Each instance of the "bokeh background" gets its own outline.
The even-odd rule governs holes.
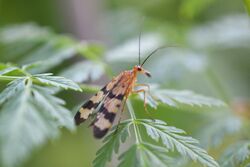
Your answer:
[[[166,106],[160,106],[155,112],[152,108],[152,116],[164,120],[170,125],[186,130],[188,134],[200,140],[203,146],[209,149],[212,156],[219,160],[223,151],[231,144],[243,138],[249,140],[250,134],[245,129],[249,128],[248,124],[250,117],[249,103],[250,89],[250,21],[244,1],[228,0],[152,0],[145,1],[139,0],[109,0],[103,1],[90,0],[0,0],[0,29],[15,25],[14,33],[26,28],[29,34],[29,27],[19,27],[25,24],[31,26],[30,31],[43,28],[55,34],[64,34],[82,42],[88,41],[102,47],[99,56],[103,57],[103,62],[108,65],[109,71],[103,75],[102,70],[98,70],[90,65],[93,72],[99,75],[92,81],[84,81],[89,84],[101,85],[108,81],[109,76],[115,75],[122,71],[130,68],[138,62],[138,35],[142,30],[142,51],[143,55],[162,45],[174,46],[161,51],[150,59],[144,67],[151,72],[153,77],[151,79],[139,78],[141,82],[157,83],[166,88],[179,90],[188,89],[204,95],[218,98],[226,102],[230,106],[225,109],[218,109],[198,108],[194,110],[187,108],[174,109]],[[19,166],[32,167],[42,167],[46,166],[61,167],[90,167],[96,152],[101,145],[101,141],[94,139],[90,129],[85,125],[78,128],[74,134],[64,129],[60,138],[49,142],[32,152],[31,157]],[[94,92],[87,92],[83,95],[65,92],[59,94],[67,103],[68,108],[75,112],[74,108]],[[1,48],[0,61],[21,64],[32,61],[25,52],[17,56]],[[62,56],[62,61],[49,70],[45,70],[59,74],[68,66],[83,59],[78,57]],[[139,117],[147,117],[143,111],[142,102],[137,100],[133,103]],[[47,55],[39,54],[34,60],[46,59],[53,51],[53,45],[51,50],[46,50]],[[77,75],[76,81],[82,81]],[[244,128],[244,134],[240,133]],[[76,69],[80,71],[81,67]]]

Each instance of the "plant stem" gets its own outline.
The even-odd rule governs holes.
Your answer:
[[[142,139],[140,133],[139,134],[139,129],[137,125],[136,118],[132,105],[129,99],[126,101],[129,112],[131,116],[131,118],[133,121],[133,125],[136,139],[136,143],[138,144],[142,143]]]
[[[20,79],[26,77],[24,76],[20,77],[8,76],[0,76],[0,80],[8,81],[12,81],[16,79]]]
[[[80,87],[84,92],[95,93],[99,91],[100,89],[100,87],[98,86],[89,85],[85,84],[78,84]]]

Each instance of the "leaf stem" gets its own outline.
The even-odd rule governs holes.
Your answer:
[[[11,81],[12,81],[16,79],[20,79],[26,77],[24,76],[20,77],[14,76],[1,76],[0,74],[0,80]]]
[[[136,139],[136,143],[138,144],[142,143],[142,139],[140,133],[139,134],[139,129],[137,125],[136,118],[134,111],[134,110],[131,103],[129,99],[126,101],[129,112],[131,116],[132,122],[133,120],[133,125]]]
[[[92,85],[84,84],[78,84],[80,87],[84,92],[95,93],[99,91],[101,89],[99,88],[101,87]]]

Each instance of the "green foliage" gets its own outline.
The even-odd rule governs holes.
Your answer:
[[[222,148],[227,150],[221,160],[221,166],[249,166],[249,140],[234,147],[227,148],[229,142],[238,143],[235,138],[236,133],[241,134],[242,129],[245,125],[243,120],[231,113],[232,108],[225,112],[221,112],[219,106],[226,106],[222,101],[192,92],[202,92],[211,96],[215,96],[209,88],[197,79],[197,74],[206,77],[208,69],[216,69],[218,55],[238,55],[230,66],[229,72],[229,81],[236,81],[241,83],[239,79],[231,78],[231,73],[235,69],[230,67],[238,62],[242,68],[247,61],[239,61],[243,49],[247,50],[249,38],[247,19],[241,16],[236,16],[219,20],[197,28],[189,27],[191,31],[184,27],[180,33],[177,25],[167,25],[162,19],[149,21],[151,26],[162,22],[163,32],[156,34],[149,33],[145,39],[142,38],[143,45],[142,50],[144,56],[154,48],[169,41],[173,36],[166,36],[165,26],[175,31],[167,34],[185,34],[182,43],[187,42],[190,47],[185,49],[175,48],[162,51],[144,66],[154,74],[151,81],[161,83],[160,87],[152,87],[150,92],[152,96],[147,96],[147,103],[153,107],[161,104],[157,113],[161,116],[172,116],[167,112],[160,112],[164,109],[173,109],[178,118],[171,122],[171,126],[160,120],[137,119],[133,113],[133,108],[128,106],[132,119],[124,120],[119,126],[115,126],[105,139],[93,162],[93,167],[105,167],[110,160],[114,166],[126,167],[141,166],[176,166],[180,158],[175,156],[178,152],[188,164],[189,159],[200,163],[191,165],[219,166],[212,157],[217,158],[221,150],[211,151],[211,157],[202,147],[215,149],[223,144]],[[104,49],[98,45],[88,43],[84,41],[79,42],[70,36],[56,34],[48,28],[40,27],[34,24],[25,24],[5,27],[0,29],[0,61],[5,63],[0,63],[0,85],[3,90],[0,94],[0,162],[7,166],[17,166],[30,155],[32,151],[48,141],[58,136],[62,127],[69,129],[70,131],[74,130],[73,117],[68,109],[64,108],[65,102],[55,95],[61,89],[81,90],[75,82],[96,81],[105,73],[106,68],[110,66],[117,73],[127,68],[126,63],[137,62],[137,51],[138,43],[137,36],[123,45],[118,43],[117,47],[109,51],[104,58],[109,64],[102,62],[101,57]],[[187,130],[178,129],[179,122],[184,122],[187,118],[181,118],[180,110],[183,105],[195,110],[204,111],[200,106],[217,106],[213,110],[218,111],[209,113],[199,112],[206,121],[204,125],[191,128]],[[200,16],[215,1],[207,0],[203,3],[195,0],[181,2],[181,6],[173,9],[184,18],[194,19]],[[218,82],[226,76],[219,73],[217,79],[207,78],[217,94],[221,94],[227,86]],[[79,85],[84,92],[96,92],[100,87],[85,83]],[[132,35],[124,33],[124,23],[118,22],[122,28],[115,26],[124,38]],[[200,147],[197,140],[186,135],[185,130],[192,135],[198,133],[202,146]],[[72,95],[63,94],[63,98],[73,101]],[[125,28],[134,33],[135,28],[128,24]],[[188,112],[189,119],[198,113]],[[216,55],[216,62],[213,67],[213,59],[211,55]],[[79,61],[83,57],[89,59],[86,61]],[[223,57],[221,62],[231,59]],[[227,102],[231,108],[230,100],[227,96]],[[231,91],[242,86],[234,86]],[[196,81],[191,78],[194,72]],[[187,80],[190,80],[192,86],[188,85]],[[239,138],[248,138],[239,134]],[[76,101],[69,105],[76,106]],[[187,90],[179,91],[183,89],[192,89],[195,91]],[[54,72],[57,77],[48,72]],[[16,63],[17,65],[11,64],[6,62]],[[201,125],[203,121],[197,120]],[[119,21],[122,15],[118,15]],[[240,51],[234,52],[240,47]],[[218,54],[215,49],[220,50]],[[192,75],[185,73],[189,71]],[[10,83],[5,87],[6,82]],[[240,26],[242,31],[238,31]],[[18,65],[23,65],[20,69]],[[149,31],[148,27],[145,31]],[[118,161],[114,160],[118,157]]]
[[[63,77],[57,76],[49,76],[53,74],[39,74],[31,76],[36,80],[40,82],[48,85],[57,87],[65,89],[72,89],[77,91],[81,91],[80,87],[75,83],[70,80]]]
[[[61,99],[53,95],[56,93],[55,87],[59,88],[75,90],[82,90],[74,82],[62,77],[52,76],[52,74],[40,74],[32,75],[20,68],[16,67],[7,66],[1,69],[0,82],[2,78],[5,80],[7,79],[12,80],[0,94],[0,105],[1,109],[0,116],[0,145],[1,151],[0,158],[3,165],[10,166],[15,166],[24,160],[31,152],[35,148],[46,142],[48,139],[52,139],[56,137],[60,134],[59,128],[64,127],[72,131],[75,128],[73,120],[69,110],[64,107],[65,102]],[[12,72],[16,69],[26,75],[17,76],[8,75],[8,73]],[[54,88],[50,87],[54,85]]]
[[[136,126],[141,125],[146,128],[148,135],[158,143],[160,139],[165,146],[160,146],[146,142],[140,141],[129,148],[126,152],[122,153],[119,157],[120,162],[119,167],[135,166],[139,164],[139,166],[153,166],[151,165],[166,166],[174,161],[169,157],[167,153],[176,149],[182,156],[186,157],[186,156],[190,157],[193,161],[198,161],[205,166],[212,167],[218,166],[217,162],[213,158],[208,155],[206,151],[201,148],[197,146],[198,141],[190,137],[182,135],[185,133],[183,130],[168,126],[163,121],[157,120],[154,121],[145,119],[137,119],[135,120],[127,120],[119,125],[118,126],[118,130],[114,130],[104,139],[104,144],[97,153],[97,156],[93,163],[95,167],[103,167],[106,163],[112,159],[113,152],[117,154],[120,146],[120,142],[124,142],[130,133],[129,129],[131,125]],[[136,133],[143,133],[140,131],[133,131]],[[142,134],[136,134],[140,136]]]
[[[80,43],[73,38],[69,36],[63,35],[58,35],[53,32],[48,28],[40,27],[35,24],[25,24],[19,25],[8,26],[0,29],[0,55],[1,53],[0,61],[7,62],[9,61],[23,65],[32,63],[36,62],[38,68],[32,68],[32,73],[44,72],[59,65],[70,58],[74,57],[77,54],[79,54],[93,60],[99,59],[102,54],[103,49],[99,46],[95,44],[89,44],[85,42]]]
[[[171,164],[172,160],[171,158],[170,158],[166,155],[168,152],[165,148],[154,145],[147,143],[139,143],[141,144],[136,144],[130,147],[129,149],[119,156],[120,164],[117,166],[122,167],[131,167],[129,166],[135,167],[140,166],[149,167],[153,165],[159,166],[161,167],[166,166],[164,167],[173,166],[173,164]]]
[[[119,124],[118,127],[114,127],[113,129],[105,139],[104,142],[104,144],[100,150],[96,153],[96,157],[94,161],[93,162],[93,166],[96,167],[105,167],[105,165],[107,162],[112,160],[113,151],[114,153],[118,153],[119,149],[121,143],[124,143],[129,135],[129,127],[131,126],[132,122],[131,123],[130,119]]]
[[[214,160],[213,158],[208,155],[206,151],[197,146],[198,142],[197,140],[192,138],[193,137],[184,136],[185,132],[183,130],[175,128],[176,127],[166,126],[168,125],[164,122],[158,120],[154,121],[150,120],[137,120],[139,124],[143,125],[146,129],[148,135],[157,142],[161,139],[162,143],[166,146],[167,149],[172,151],[176,149],[181,155],[185,157],[186,156],[190,157],[191,159],[195,161],[199,161],[201,163],[205,166],[212,166],[218,166],[218,165]]]
[[[189,105],[194,106],[204,106],[202,105],[211,106],[225,106],[225,103],[217,99],[213,98],[211,98],[196,94],[191,91],[187,90],[179,91],[181,90],[176,90],[160,89],[158,86],[152,85],[149,94],[151,94],[147,97],[147,101],[150,106],[154,108],[156,108],[158,103],[156,102],[159,101],[173,107],[177,107],[181,104]],[[143,100],[143,94],[140,94],[140,96]]]
[[[220,162],[222,167],[233,167],[242,165],[246,160],[250,158],[250,142],[248,141],[242,141],[237,143],[236,143],[229,147],[224,153],[221,158]],[[248,165],[243,165],[245,166],[247,166]]]

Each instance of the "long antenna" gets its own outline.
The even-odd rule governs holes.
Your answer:
[[[140,66],[140,61],[141,49],[140,50],[141,47],[141,43],[140,45],[141,41],[141,30],[140,28],[139,37],[139,64]]]
[[[178,47],[176,46],[172,45],[174,46],[162,46],[157,48],[150,53],[142,63],[140,66],[142,67],[145,63],[153,54],[162,49],[164,49],[170,47]]]
[[[145,18],[143,17],[141,22],[139,36],[139,42],[138,40],[139,44],[138,42],[139,48],[139,66],[141,63],[141,39],[142,29]]]

